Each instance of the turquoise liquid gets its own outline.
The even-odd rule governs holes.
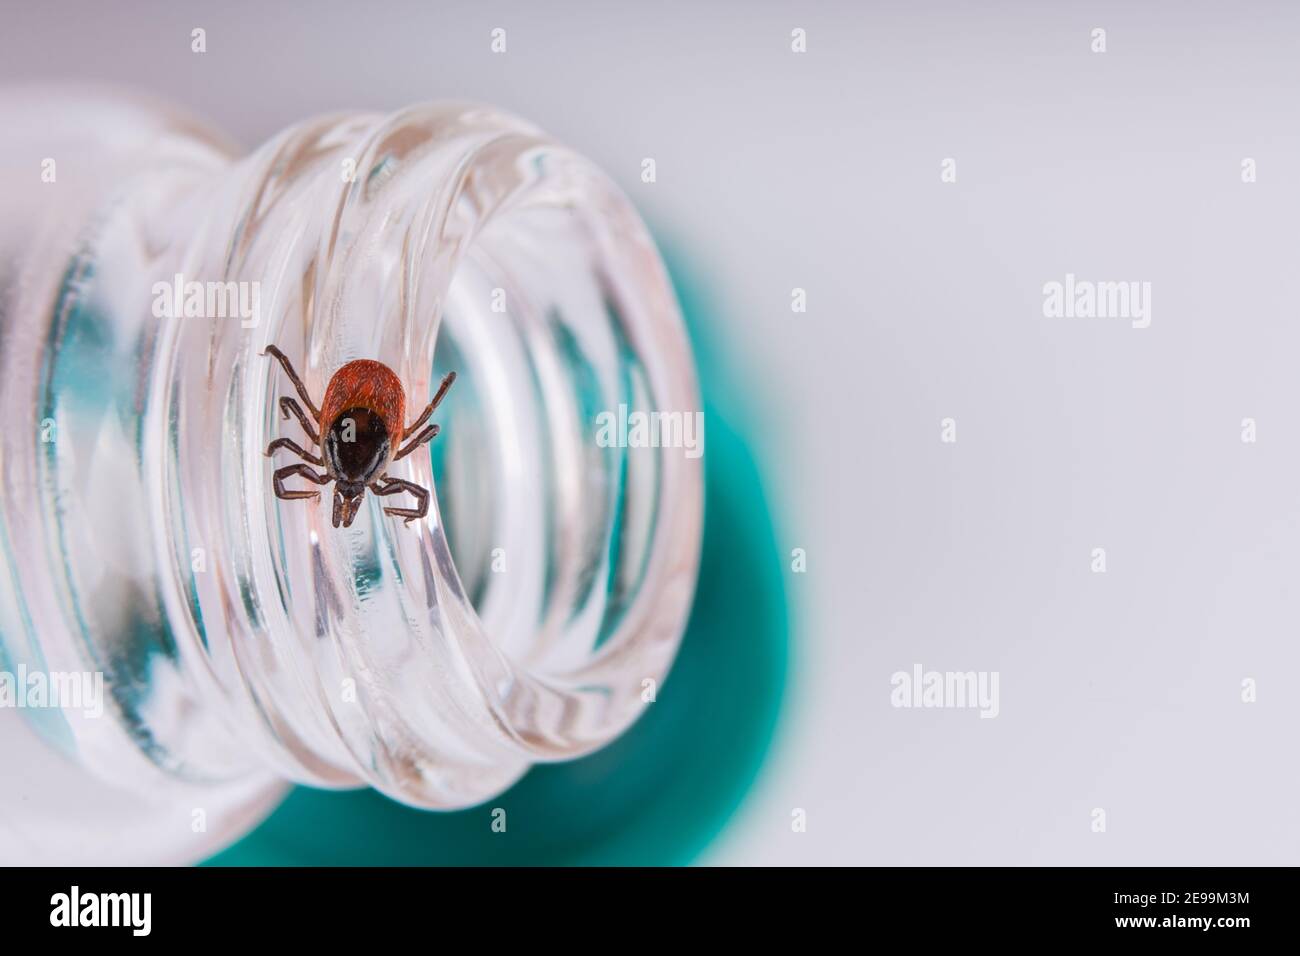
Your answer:
[[[757,424],[727,417],[739,402],[727,375],[725,345],[710,341],[710,308],[676,267],[673,276],[694,345],[706,413],[705,439],[706,515],[700,576],[693,610],[677,661],[643,717],[611,746],[578,761],[534,767],[513,789],[479,807],[448,814],[409,809],[370,790],[334,792],[297,787],[263,824],[237,844],[208,861],[208,865],[668,865],[691,862],[727,824],[757,776],[774,736],[786,683],[789,643],[785,566],[761,469],[750,453],[745,434]],[[506,832],[492,832],[493,807],[506,809]]]

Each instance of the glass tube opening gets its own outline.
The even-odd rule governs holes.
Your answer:
[[[626,200],[591,166],[526,125],[479,108],[453,106],[408,111],[382,120],[351,118],[298,128],[251,159],[243,209],[232,234],[259,220],[258,234],[227,260],[225,278],[258,275],[268,322],[230,338],[231,385],[217,414],[231,445],[216,464],[176,438],[175,460],[209,462],[198,480],[227,494],[219,529],[239,575],[191,581],[195,589],[223,587],[208,603],[243,611],[223,629],[236,638],[210,656],[249,696],[267,754],[286,775],[322,785],[348,785],[352,776],[409,803],[437,807],[476,803],[514,781],[533,761],[571,758],[606,743],[636,717],[671,662],[692,594],[701,516],[699,462],[676,448],[625,448],[598,444],[595,418],[603,411],[698,410],[692,366],[674,299],[652,243]],[[406,381],[411,419],[447,370],[461,376],[435,419],[443,430],[430,449],[394,466],[389,473],[435,491],[430,516],[408,526],[382,515],[382,502],[368,497],[366,517],[347,529],[331,528],[328,493],[317,503],[274,501],[262,448],[286,426],[272,410],[292,386],[260,352],[270,343],[288,352],[318,402],[334,369],[355,358],[379,358]],[[171,381],[176,393],[196,374],[192,364]],[[253,653],[264,627],[273,652]],[[178,355],[202,354],[192,343],[178,343]],[[211,275],[211,258],[191,271]]]
[[[16,169],[38,150],[61,155],[59,192],[5,194],[4,401],[22,419],[0,436],[0,467],[8,489],[1,520],[0,633],[6,664],[103,673],[108,695],[103,718],[56,712],[38,719],[45,742],[73,759],[87,797],[135,837],[201,802],[227,832],[267,803],[281,779],[328,787],[369,785],[411,805],[441,809],[476,804],[505,789],[534,762],[571,758],[606,744],[641,713],[671,665],[693,594],[702,519],[701,461],[682,447],[638,447],[599,439],[599,415],[700,412],[691,356],[674,297],[653,243],[630,204],[599,171],[528,124],[480,106],[421,106],[389,116],[344,114],[298,124],[243,158],[217,135],[159,106],[70,90],[2,99]],[[329,487],[320,502],[276,500],[271,473],[293,457],[263,455],[273,437],[306,438],[277,403],[294,389],[264,349],[283,348],[318,403],[334,370],[353,358],[380,359],[402,378],[412,421],[447,370],[460,376],[435,418],[442,434],[388,471],[432,491],[429,517],[405,526],[370,495],[352,528],[331,527]],[[210,296],[192,315],[180,291],[195,283]],[[69,792],[53,769],[44,793]],[[240,308],[211,309],[213,289]]]

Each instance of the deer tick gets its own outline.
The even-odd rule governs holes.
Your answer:
[[[305,386],[288,359],[276,346],[269,346],[264,353],[279,361],[317,425],[315,429],[301,406],[290,396],[281,397],[279,404],[283,420],[294,414],[321,455],[314,455],[287,437],[276,438],[265,450],[268,457],[283,447],[312,465],[325,468],[322,475],[306,464],[289,465],[274,471],[274,492],[280,500],[321,499],[320,490],[289,490],[283,485],[287,478],[298,475],[320,486],[335,482],[332,516],[333,527],[349,527],[356,515],[367,488],[380,498],[409,491],[419,502],[414,508],[384,507],[384,513],[404,518],[404,524],[428,514],[429,491],[413,483],[385,475],[386,468],[434,438],[440,432],[437,423],[423,427],[455,381],[456,373],[451,371],[442,381],[431,402],[412,425],[404,427],[406,396],[399,377],[381,362],[363,359],[347,363],[332,376],[319,409],[312,401]]]

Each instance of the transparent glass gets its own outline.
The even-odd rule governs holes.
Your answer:
[[[254,824],[291,781],[324,787],[371,786],[414,807],[457,808],[489,800],[536,763],[576,757],[608,743],[638,716],[671,665],[693,596],[702,521],[701,460],[673,447],[606,447],[593,423],[602,411],[699,411],[692,359],[677,306],[656,249],[632,206],[595,167],[521,120],[472,104],[421,105],[389,116],[342,114],[297,124],[245,157],[212,132],[158,104],[70,89],[24,89],[0,93],[0,488],[0,665],[9,670],[103,673],[106,703],[101,716],[68,708],[0,709],[0,747],[20,778],[0,786],[0,863],[198,859]],[[274,498],[268,445],[282,434],[303,442],[300,426],[277,411],[292,384],[263,350],[273,343],[288,353],[318,405],[332,372],[354,357],[382,360],[404,380],[410,421],[447,370],[459,378],[435,417],[441,435],[388,471],[433,490],[429,516],[406,526],[370,494],[350,529],[331,527],[329,489],[318,502]],[[234,283],[256,314],[212,307],[157,314],[163,285]]]

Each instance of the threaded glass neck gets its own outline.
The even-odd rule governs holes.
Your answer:
[[[534,762],[574,757],[608,742],[636,717],[670,666],[692,597],[701,524],[700,461],[679,447],[626,447],[598,440],[596,417],[616,409],[694,414],[700,405],[678,309],[651,239],[628,203],[596,168],[520,121],[481,107],[444,104],[384,116],[346,114],[295,125],[243,159],[191,125],[139,107],[114,147],[99,146],[104,178],[68,191],[58,229],[23,249],[5,249],[24,275],[23,292],[4,299],[5,326],[3,399],[30,419],[1,437],[4,479],[31,496],[3,503],[8,597],[0,627],[10,656],[104,671],[111,701],[100,724],[69,717],[54,733],[85,767],[116,785],[144,791],[163,779],[214,787],[267,774],[322,786],[370,785],[416,806],[458,808],[504,789]],[[272,438],[310,441],[278,401],[297,394],[279,366],[261,353],[272,344],[286,352],[318,406],[334,371],[357,357],[380,360],[402,379],[411,420],[448,370],[458,381],[432,419],[442,430],[427,448],[391,465],[388,474],[431,490],[429,516],[406,525],[369,494],[351,528],[332,527],[329,500],[277,500],[271,471],[298,459],[263,455]],[[53,422],[55,439],[42,442],[41,422]],[[72,236],[74,255],[53,255]]]

